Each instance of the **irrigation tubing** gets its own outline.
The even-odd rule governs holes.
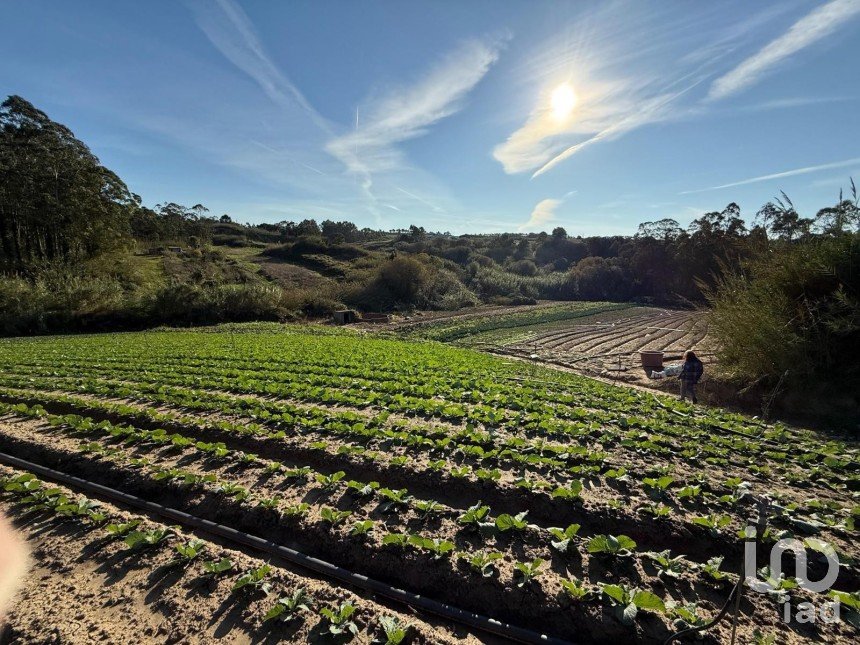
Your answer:
[[[458,608],[387,584],[302,553],[298,551],[241,531],[92,482],[0,452],[0,463],[32,472],[40,476],[89,493],[166,518],[178,523],[269,554],[325,576],[439,617],[451,622],[460,624],[519,643],[537,643],[553,645],[567,645],[574,642],[552,637]]]

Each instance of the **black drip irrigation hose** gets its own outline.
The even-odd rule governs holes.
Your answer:
[[[573,641],[558,639],[443,603],[387,584],[302,553],[293,549],[229,527],[107,487],[0,452],[0,463],[29,471],[47,479],[103,497],[118,503],[140,509],[151,514],[167,518],[180,524],[268,554],[340,582],[368,591],[401,604],[409,606],[452,622],[516,642],[529,644],[570,645]]]
[[[678,640],[688,635],[709,629],[721,621],[727,614],[732,603],[732,600],[739,591],[744,581],[742,574],[740,579],[733,588],[726,600],[721,610],[713,620],[703,625],[686,628],[671,635],[663,642],[663,645],[670,645],[673,641]]]
[[[717,616],[709,622],[700,626],[694,626],[683,629],[669,636],[661,645],[670,645],[673,641],[678,640],[685,636],[704,631],[710,629],[724,619],[728,612],[734,598],[734,605],[732,629],[731,645],[735,643],[738,614],[745,581],[746,567],[745,558],[742,558],[738,581],[732,589],[723,606]],[[756,499],[759,510],[759,516],[753,540],[758,547],[760,537],[766,528],[769,511],[771,507],[770,500],[766,498]]]

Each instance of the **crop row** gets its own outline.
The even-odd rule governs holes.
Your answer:
[[[317,599],[303,587],[292,581],[292,589],[285,589],[284,578],[291,578],[268,564],[252,561],[252,567],[237,571],[237,557],[228,555],[210,543],[184,534],[177,525],[169,527],[147,521],[142,517],[119,513],[96,500],[77,495],[65,488],[46,484],[29,472],[7,471],[7,475],[0,476],[0,499],[4,499],[22,515],[36,514],[59,521],[73,522],[92,535],[98,550],[103,551],[116,542],[120,544],[119,556],[132,555],[138,560],[152,558],[154,553],[165,550],[172,554],[172,558],[159,566],[161,570],[176,570],[186,577],[197,576],[213,582],[221,578],[229,578],[228,590],[240,603],[247,602],[255,595],[266,595],[265,613],[259,617],[259,623],[307,620],[315,614],[318,620],[317,632],[338,638],[345,643],[365,630],[387,645],[394,645],[419,636],[419,628],[403,618],[380,612],[374,617],[351,598],[333,605]],[[366,628],[361,628],[358,623],[359,617]]]
[[[440,516],[455,516],[456,512],[434,500],[417,500],[405,489],[394,490],[380,486],[376,481],[346,480],[344,471],[323,473],[306,466],[289,468],[280,463],[262,459],[256,455],[232,451],[225,444],[200,441],[186,435],[159,430],[143,430],[125,425],[115,425],[105,421],[99,423],[74,415],[45,415],[43,408],[18,405],[5,408],[18,414],[40,417],[45,416],[53,426],[69,428],[73,431],[95,433],[128,443],[187,448],[205,460],[233,461],[235,467],[243,468],[247,466],[263,469],[269,474],[280,473],[290,480],[311,479],[329,493],[339,487],[367,502],[378,499],[381,508],[392,509],[411,507],[424,518],[432,514]],[[650,514],[653,521],[664,522],[664,530],[670,526],[665,520],[673,511],[665,502],[669,501],[668,489],[675,482],[671,476],[646,478],[644,483],[655,502],[639,509]],[[704,515],[692,515],[688,520],[694,526],[702,527],[711,533],[713,547],[726,540],[715,540],[719,530],[731,522],[731,516],[707,511]],[[181,469],[163,467],[164,460],[159,458],[155,474],[156,479],[201,481],[216,484],[211,474],[194,476]],[[746,495],[745,484],[739,480],[725,482],[730,492],[719,497],[710,494],[711,499],[731,506],[739,503]],[[696,486],[688,486],[676,491],[679,501],[687,505],[696,504],[699,499],[708,495]],[[514,528],[525,529],[527,525],[540,533],[540,526],[525,523],[524,516],[502,513],[494,520],[499,529],[513,517],[519,517]],[[249,497],[249,489],[234,484],[222,482],[218,484],[217,491],[242,498]],[[853,515],[849,515],[839,526],[834,514],[830,530],[853,531]],[[581,490],[581,486],[567,488],[561,500],[575,500]],[[88,451],[116,454],[114,450],[90,443],[85,446]],[[808,531],[809,524],[787,514],[786,520]],[[591,513],[580,505],[574,512],[588,519]],[[788,535],[783,529],[768,536],[774,540]],[[267,507],[273,507],[278,496],[265,497]],[[485,521],[490,508],[477,501],[476,508],[483,508]],[[151,461],[136,459],[135,466],[151,466]],[[558,538],[558,529],[548,529],[549,536]],[[824,509],[833,513],[839,509],[832,507]],[[678,533],[678,525],[668,533]],[[370,528],[364,519],[363,527]],[[594,529],[594,520],[588,524]],[[560,497],[552,494],[553,501]],[[525,507],[531,506],[523,499]]]
[[[61,403],[82,414],[100,414],[107,418],[118,418],[134,423],[146,422],[149,426],[166,425],[179,429],[188,428],[230,441],[250,434],[255,439],[242,441],[242,445],[253,450],[272,453],[272,449],[283,444],[286,450],[274,450],[277,454],[287,456],[295,444],[284,444],[284,424],[270,428],[265,425],[219,421],[214,426],[195,417],[155,411],[148,408],[61,395],[44,394],[42,399],[46,404]],[[708,507],[722,506],[731,510],[749,488],[738,477],[726,488],[709,485],[703,477],[680,483],[663,469],[651,469],[650,475],[640,480],[640,485],[652,502],[642,507],[642,511],[657,518],[669,517],[679,509],[666,506],[671,501],[670,486],[677,502],[697,506],[709,514],[715,512]],[[324,462],[331,467],[350,466],[346,458],[338,465],[338,456],[348,456],[365,462],[369,470],[382,469],[382,465],[415,467],[414,461],[400,456],[393,456],[390,446],[416,440],[413,435],[403,432],[385,432],[362,427],[364,435],[379,432],[387,443],[379,443],[377,452],[362,446],[341,445]],[[567,479],[560,484],[533,477],[526,470],[512,483],[524,491],[544,491],[558,499],[575,499],[582,490],[582,481]],[[450,478],[464,479],[471,478],[480,482],[500,481],[502,474],[498,467],[484,466],[473,468],[455,464],[443,458],[424,464],[428,471],[447,473]],[[603,468],[596,465],[593,469],[595,474],[601,471],[606,482],[630,495],[631,487],[637,485],[627,467]],[[841,504],[831,501],[824,505],[809,508],[815,513],[814,521],[825,520],[821,526],[838,527],[843,521],[839,517]],[[310,444],[310,450],[323,452],[331,449],[326,442],[317,441]],[[20,399],[22,392],[6,390],[6,396],[15,395]],[[350,434],[350,426],[345,426],[341,434]],[[598,480],[592,475],[588,480],[592,485]],[[309,451],[298,451],[299,455],[309,456]],[[398,480],[410,480],[408,474]],[[450,439],[444,447],[451,448]],[[460,463],[465,452],[461,450]],[[523,499],[524,504],[529,505],[528,499]],[[850,515],[844,522],[851,521]]]
[[[507,425],[529,434],[550,437],[566,441],[568,446],[554,446],[541,442],[540,451],[567,455],[575,459],[587,449],[569,449],[569,442],[598,439],[606,444],[666,458],[676,455],[682,458],[701,460],[716,465],[728,465],[728,455],[746,454],[752,471],[757,472],[763,469],[761,455],[776,465],[793,462],[804,466],[804,475],[829,477],[836,471],[856,470],[856,464],[836,456],[832,447],[821,447],[790,453],[783,450],[771,450],[757,442],[732,435],[723,437],[704,430],[664,424],[660,433],[653,430],[659,421],[651,419],[651,434],[643,436],[644,427],[633,418],[606,419],[607,424],[612,423],[617,427],[599,425],[599,420],[568,422],[547,415],[545,410],[543,415],[519,412],[508,420]],[[282,391],[267,380],[238,384],[228,378],[204,378],[187,373],[163,373],[148,376],[140,371],[119,370],[113,374],[133,380],[126,383],[151,385],[169,383],[175,385],[237,391],[243,393],[293,395],[291,391]],[[455,414],[450,405],[437,401],[409,404],[398,395],[380,407],[406,413],[415,413],[416,407],[428,413],[427,404],[434,409],[448,409],[448,416],[463,413],[474,423],[488,423],[487,418],[505,414],[484,408],[468,411],[458,408]],[[496,432],[494,436],[474,428],[458,431],[460,441],[467,438],[480,447],[495,437],[505,436],[506,432]],[[304,392],[307,397],[324,402],[355,403],[351,395],[324,390],[313,393]],[[509,437],[515,448],[530,448],[521,436]],[[56,374],[58,370],[45,368],[34,372]],[[856,481],[857,475],[849,472],[848,481]],[[281,410],[275,412],[295,414],[295,410]],[[368,395],[362,394],[362,405],[367,403]],[[700,441],[707,436],[708,442]],[[502,451],[511,446],[502,446]]]
[[[346,535],[341,527],[348,527],[347,519],[353,519],[351,512],[324,506],[319,510],[319,526],[308,525],[303,519],[311,514],[308,504],[278,508],[269,504],[270,499],[255,499],[254,494],[246,489],[230,485],[214,476],[200,476],[146,463],[139,458],[130,458],[120,449],[98,449],[99,460],[135,467],[135,472],[149,471],[150,483],[182,488],[185,498],[198,497],[201,493],[222,496],[218,504],[222,515],[252,517],[257,513],[277,513],[293,522],[303,522],[300,532],[284,531],[285,525],[280,523],[277,533],[283,537],[314,533],[328,535],[326,541],[341,540],[339,554],[345,540],[360,544],[362,553],[372,561],[374,549],[417,568],[423,575],[427,566],[450,571],[472,572],[487,584],[505,584],[501,576],[511,576],[513,586],[554,605],[562,599],[567,603],[580,603],[603,599],[609,610],[628,598],[623,606],[628,607],[636,595],[638,608],[679,616],[685,611],[696,611],[690,604],[664,600],[652,592],[634,587],[623,580],[602,584],[590,584],[585,578],[569,577],[553,581],[556,576],[541,556],[513,562],[502,568],[503,554],[492,550],[462,551],[450,540],[425,536],[409,531],[387,531],[374,543],[367,542],[377,528],[372,520],[356,520]],[[566,559],[577,553],[577,548],[586,547],[589,557],[605,559],[607,565],[615,566],[633,556],[636,543],[624,536],[598,535],[585,542],[578,538],[578,526],[573,525],[563,529],[551,529],[552,548]],[[527,525],[523,516],[500,515],[491,521],[487,506],[477,506],[466,510],[457,518],[464,531],[484,536],[488,530],[517,534],[534,528]],[[639,554],[652,566],[672,577],[684,572],[699,573],[718,586],[730,576],[719,569],[720,559],[714,559],[700,566],[683,558],[673,558],[666,552]],[[135,546],[148,540],[160,541],[161,534],[154,536],[134,535]],[[91,459],[95,449],[89,442],[82,445],[86,458]],[[634,577],[636,568],[632,561],[623,567]],[[558,590],[561,598],[555,599],[548,589]],[[104,464],[98,470],[103,473],[111,469]],[[622,612],[617,612],[618,617],[629,623]],[[79,425],[88,426],[84,420],[78,420]],[[324,487],[332,486],[332,482],[323,482]],[[398,502],[388,501],[394,507]],[[571,558],[581,559],[581,554]]]
[[[772,467],[762,463],[758,453],[751,454],[744,460],[737,458],[751,445],[736,437],[716,437],[705,443],[694,432],[688,437],[644,435],[636,427],[621,431],[576,429],[568,423],[564,437],[568,443],[556,444],[541,439],[533,440],[501,432],[487,432],[472,427],[450,428],[398,421],[388,424],[386,412],[370,418],[344,409],[332,414],[321,408],[299,407],[280,401],[231,397],[219,392],[205,392],[165,386],[156,381],[131,383],[77,379],[67,386],[64,378],[42,379],[6,377],[5,382],[19,386],[62,387],[115,396],[145,396],[173,404],[245,415],[274,424],[277,432],[298,428],[300,432],[329,432],[346,441],[354,440],[365,447],[376,440],[404,446],[404,451],[449,456],[479,464],[475,470],[492,478],[497,476],[497,468],[529,468],[555,478],[564,486],[570,475],[582,477],[618,470],[620,464],[635,462],[637,455],[654,455],[666,460],[677,459],[725,466],[732,462],[741,468],[738,474],[780,472],[788,480],[804,480],[811,474],[836,488],[856,485],[857,475],[846,470],[850,462],[810,451],[796,458],[807,467],[794,473],[780,466]],[[770,460],[778,465],[784,453],[770,452]],[[471,474],[459,467],[462,475]],[[814,458],[820,463],[811,467]],[[492,464],[488,470],[482,463]]]
[[[576,302],[512,312],[437,323],[419,327],[416,334],[424,338],[442,341],[455,341],[484,332],[503,329],[509,329],[556,321],[567,320],[630,307],[626,304],[603,302]]]
[[[315,385],[325,386],[337,383],[339,389],[350,389],[350,380],[373,393],[391,392],[417,398],[437,398],[452,403],[484,403],[495,408],[539,411],[544,404],[551,404],[556,412],[572,406],[574,418],[581,415],[586,408],[646,419],[656,414],[667,423],[680,420],[664,408],[690,411],[689,407],[666,399],[663,405],[656,404],[652,397],[573,376],[554,374],[550,381],[546,370],[524,380],[523,373],[537,368],[513,367],[497,359],[487,365],[488,357],[468,352],[453,353],[445,348],[412,343],[393,343],[371,339],[328,338],[321,344],[310,336],[301,337],[301,342],[292,342],[293,336],[278,339],[278,344],[267,345],[268,336],[240,335],[240,347],[234,352],[223,350],[224,339],[212,334],[199,334],[200,343],[187,344],[189,335],[165,334],[139,345],[124,337],[118,343],[92,347],[84,340],[68,340],[59,348],[29,345],[6,357],[5,367],[32,365],[62,366],[64,361],[75,360],[74,367],[86,368],[90,362],[107,369],[114,361],[145,370],[175,368],[216,374],[225,368],[232,378],[243,368],[252,376],[257,373],[273,383],[282,378],[307,382],[306,376],[323,377]],[[723,425],[746,433],[754,426],[750,419],[722,413],[709,415],[709,425]],[[0,343],[0,360],[4,353]]]
[[[715,590],[724,589],[731,576],[720,569],[721,557],[699,564],[668,552],[636,552],[637,544],[627,536],[603,534],[581,539],[578,525],[546,530],[552,556],[531,555],[525,560],[484,548],[464,550],[451,540],[406,530],[389,530],[372,539],[378,528],[376,521],[365,519],[354,520],[353,512],[323,505],[313,512],[308,503],[282,507],[275,499],[257,497],[254,492],[214,477],[174,469],[123,454],[123,449],[94,448],[92,442],[81,444],[87,461],[97,456],[102,465],[91,469],[104,473],[117,468],[115,478],[130,482],[136,492],[140,487],[161,498],[166,486],[180,489],[182,499],[199,498],[200,494],[218,497],[219,516],[254,518],[273,513],[289,522],[278,521],[275,533],[285,539],[313,535],[332,546],[327,555],[350,551],[346,544],[360,545],[360,551],[367,562],[378,564],[379,559],[400,561],[399,569],[404,579],[415,580],[403,567],[430,579],[430,587],[438,591],[437,576],[472,575],[484,580],[484,585],[511,585],[525,593],[524,597],[556,609],[567,606],[576,617],[585,603],[603,602],[605,611],[624,625],[632,623],[637,611],[654,612],[695,625],[706,620],[697,604],[683,599],[687,583],[679,584],[691,576],[702,578]],[[524,514],[490,516],[489,507],[477,505],[457,515],[457,521],[473,542],[485,540],[489,532],[506,535],[507,539],[526,540],[536,527],[529,525]],[[123,442],[146,443],[174,442],[178,437],[90,423],[85,419],[48,418],[59,426],[72,422],[85,432],[99,428]],[[663,597],[645,588],[636,587],[637,570],[654,570],[668,596]],[[580,577],[569,574],[559,579],[551,562],[558,559],[566,569],[588,559]],[[342,482],[340,476],[306,472],[326,490]],[[346,486],[357,496],[380,494],[380,489],[352,482]],[[389,491],[381,497],[396,512],[405,491]],[[160,541],[160,535],[137,534],[130,540],[137,546]],[[611,581],[592,583],[594,572],[600,572]],[[229,459],[230,455],[216,452],[211,452],[215,460]],[[149,481],[149,488],[133,481],[140,476]],[[320,519],[309,525],[305,518],[312,514]],[[301,524],[295,532],[286,529],[297,521]],[[194,447],[208,454],[213,447]],[[138,475],[129,477],[129,465]],[[212,508],[204,502],[195,508]],[[560,627],[558,615],[552,624]],[[434,514],[432,507],[425,515]]]

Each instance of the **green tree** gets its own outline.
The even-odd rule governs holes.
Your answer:
[[[115,174],[103,166],[87,147],[64,125],[55,122],[20,96],[9,96],[0,106],[0,268],[17,272],[32,272],[50,262],[87,259],[107,250],[130,243],[129,215],[139,208],[139,200]]]

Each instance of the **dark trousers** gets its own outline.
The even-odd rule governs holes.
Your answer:
[[[683,401],[688,395],[693,403],[697,403],[697,399],[695,389],[695,384],[687,381],[681,380],[680,383],[680,397]]]

